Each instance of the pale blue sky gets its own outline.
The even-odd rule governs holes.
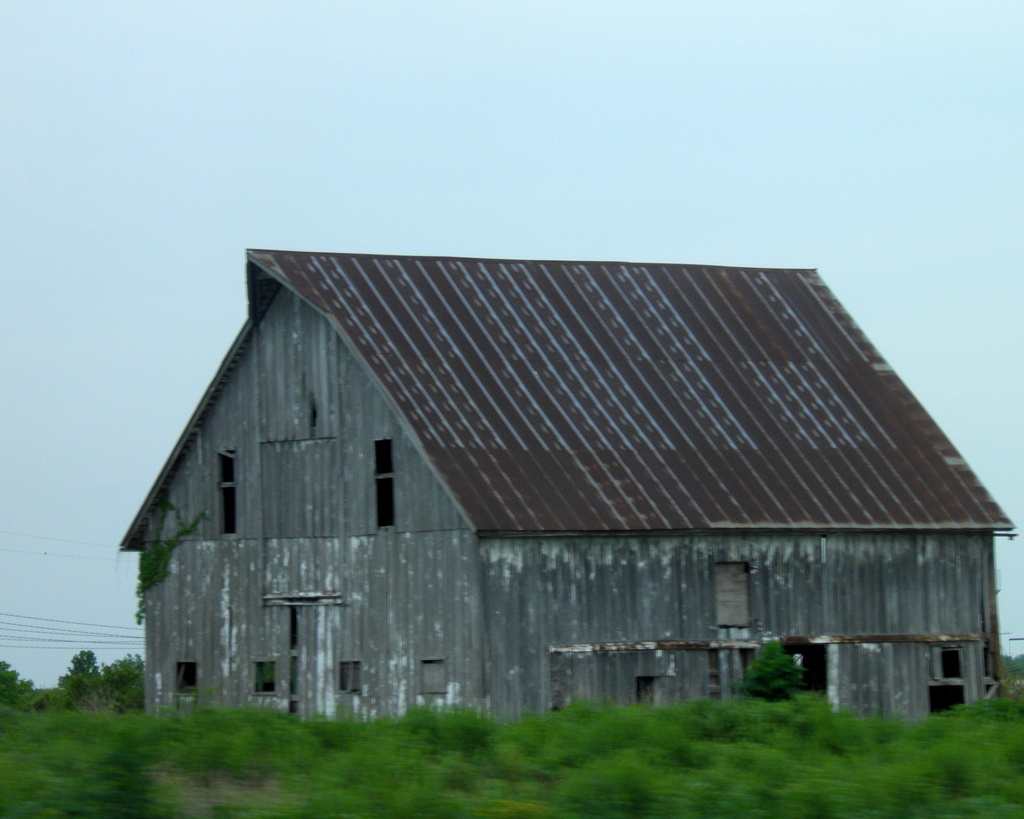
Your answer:
[[[0,2],[0,244],[4,266],[0,321],[0,425],[0,612],[88,623],[133,626],[135,558],[115,555],[115,547],[244,317],[244,248],[815,267],[939,422],[1013,519],[1024,521],[1018,463],[1024,447],[1022,295],[1024,200],[1024,4],[972,2],[368,2]],[[1003,629],[1024,638],[1024,562],[1019,545],[1000,547]],[[0,648],[0,657],[40,684],[52,684],[75,651]],[[107,549],[38,538],[109,544]]]

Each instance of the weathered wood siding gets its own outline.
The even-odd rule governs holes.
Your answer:
[[[604,643],[670,640],[763,640],[788,637],[898,635],[985,635],[990,629],[991,536],[982,535],[882,533],[827,536],[784,534],[497,537],[482,537],[492,706],[505,717],[548,708],[559,695],[550,682],[571,669],[571,696],[618,699],[631,695],[627,677],[696,674],[702,679],[662,684],[678,692],[711,692],[706,651],[653,653],[620,651],[551,655],[551,647]],[[841,707],[914,716],[927,713],[933,644],[865,642],[828,645],[830,696]],[[715,591],[716,563],[749,563],[750,628],[721,628],[717,625]],[[984,665],[981,641],[965,645],[963,660],[966,701],[983,695]],[[740,649],[721,650],[720,687],[725,697],[742,671]],[[673,673],[648,670],[651,662],[676,663]]]
[[[147,594],[147,707],[179,706],[184,698],[174,695],[177,663],[197,663],[197,696],[211,702],[265,706],[285,710],[294,698],[300,714],[348,712],[369,715],[398,712],[415,703],[478,704],[484,697],[479,561],[475,536],[384,398],[327,320],[283,289],[253,330],[169,482],[168,499],[184,521],[205,514],[195,533],[174,552],[168,579]],[[374,440],[393,440],[396,525],[376,530],[373,462]],[[236,455],[237,533],[222,535],[217,453],[230,450]],[[421,661],[443,659],[447,693],[422,694]],[[360,662],[362,690],[359,694],[339,692],[339,662]],[[255,693],[255,662],[275,662],[275,692]],[[163,536],[175,528],[172,514]]]

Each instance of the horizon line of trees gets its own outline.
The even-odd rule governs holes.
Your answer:
[[[36,688],[32,681],[24,678],[6,661],[0,660],[0,706],[20,711],[59,710],[124,713],[130,711],[141,711],[144,706],[144,662],[140,654],[129,654],[108,664],[100,664],[92,650],[83,650],[74,655],[66,673],[60,677],[54,688]]]

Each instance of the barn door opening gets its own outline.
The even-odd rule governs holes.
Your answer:
[[[932,677],[929,686],[929,708],[932,713],[948,710],[957,705],[964,704],[965,698],[963,672],[963,656],[962,647],[958,645],[936,646],[931,653]]]
[[[784,651],[793,657],[795,663],[802,668],[804,686],[806,690],[823,692],[827,691],[827,645],[821,644],[819,645],[806,645],[786,646]]]

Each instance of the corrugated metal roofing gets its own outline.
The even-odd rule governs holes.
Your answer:
[[[846,313],[814,271],[620,263],[503,260],[330,254],[253,250],[249,260],[332,318],[388,394],[470,520],[481,530],[523,531],[704,529],[711,528],[934,528],[1001,529],[1013,526],[941,431]]]

